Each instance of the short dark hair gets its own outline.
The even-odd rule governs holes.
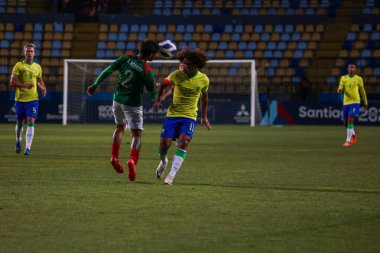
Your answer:
[[[157,53],[159,50],[159,46],[157,42],[150,40],[144,40],[140,43],[139,48],[139,50],[143,58],[150,55],[152,53]]]
[[[209,58],[206,53],[202,51],[199,49],[191,50],[187,47],[185,46],[179,53],[178,51],[177,57],[181,63],[185,58],[187,59],[195,66],[199,69],[203,68],[206,64],[206,63],[209,59]]]

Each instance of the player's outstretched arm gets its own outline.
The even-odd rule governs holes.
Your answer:
[[[96,79],[93,84],[88,87],[87,90],[88,95],[91,96],[95,93],[96,89],[104,79],[105,79],[114,72],[116,68],[113,68],[111,64],[110,66],[109,66],[101,72],[101,73]],[[115,61],[115,63],[117,62],[119,61]]]
[[[211,126],[209,122],[207,117],[208,101],[208,94],[207,92],[203,92],[201,96],[201,113],[202,111],[201,125],[205,126],[208,129],[206,130],[211,130]]]

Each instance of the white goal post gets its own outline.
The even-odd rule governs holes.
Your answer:
[[[226,123],[247,124],[254,126],[260,123],[262,117],[258,94],[255,60],[210,60],[202,70],[210,78],[209,97],[209,110],[208,115],[210,119],[211,123]],[[93,96],[89,97],[86,92],[87,88],[105,68],[115,60],[101,59],[64,59],[63,109],[62,122],[63,126],[72,123],[92,123],[113,122],[112,112],[110,110],[112,103],[112,96],[116,83],[118,73],[116,72],[103,81],[97,91]],[[178,68],[179,60],[155,60],[148,63],[153,70],[156,81],[160,81],[171,72]],[[162,122],[165,111],[159,112],[157,117],[151,110],[151,104],[144,102],[144,122]]]

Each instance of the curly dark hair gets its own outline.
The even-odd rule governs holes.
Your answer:
[[[203,68],[206,64],[206,63],[209,59],[209,58],[206,53],[202,51],[199,49],[191,50],[187,47],[184,47],[182,50],[177,53],[177,57],[181,63],[182,63],[185,58],[187,59],[195,66],[199,69]]]

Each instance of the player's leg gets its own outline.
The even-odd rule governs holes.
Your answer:
[[[139,156],[142,143],[143,120],[143,110],[141,106],[137,107],[122,106],[129,126],[131,130],[131,143],[130,160],[133,160],[134,164],[138,163]]]
[[[359,115],[360,109],[360,104],[353,104],[352,106],[352,110],[350,111],[350,115],[349,117],[347,126],[351,129],[351,133],[352,137],[351,140],[351,144],[355,144],[357,141],[358,135],[357,131],[354,130],[354,125],[355,117],[356,119]]]
[[[356,143],[357,137],[357,136],[354,129],[354,123],[355,117],[358,117],[360,108],[360,105],[356,104],[352,104],[347,106],[347,127],[346,142],[342,145],[346,147]],[[356,138],[355,136],[356,134]]]
[[[353,132],[354,132],[353,127],[354,117],[350,116],[348,116],[347,124],[347,128],[345,129],[347,129],[346,142],[347,142],[351,143]]]
[[[141,144],[142,130],[138,129],[131,129],[131,146],[130,159],[132,159],[133,160],[135,164],[137,164],[139,157],[141,146]]]
[[[347,143],[348,136],[352,132],[348,130],[348,123],[349,113],[350,105],[344,105],[343,107],[342,114],[342,118],[344,126],[346,130],[346,140],[343,146],[350,146],[351,144],[351,137]]]
[[[31,146],[34,138],[35,128],[35,122],[37,118],[38,112],[38,101],[31,101],[33,102],[28,102],[26,105],[26,116],[27,126],[25,138],[26,140],[26,144],[24,154],[25,155],[29,156],[30,154]]]
[[[16,142],[15,149],[16,153],[20,153],[22,148],[22,143],[23,125],[23,121],[25,117],[25,113],[23,105],[24,104],[16,101],[15,103],[16,117],[16,127],[15,125]]]
[[[116,125],[116,128],[113,134],[112,141],[112,151],[111,158],[110,162],[114,169],[117,173],[123,173],[124,169],[120,163],[119,158],[119,153],[121,144],[126,127],[127,126],[125,116],[120,104],[114,101],[113,104],[113,108],[112,106],[115,121]]]
[[[142,130],[136,129],[131,129],[131,146],[130,157],[127,163],[128,169],[128,176],[130,181],[135,181],[136,177],[136,171],[135,167],[138,161],[141,147],[141,140]]]
[[[121,144],[126,127],[126,124],[121,124],[123,125],[117,125],[115,130],[113,134],[112,143],[112,152],[110,162],[114,169],[117,173],[123,173],[124,171],[124,169],[120,163],[119,158],[119,153]]]
[[[181,133],[178,139],[177,144],[178,142],[178,147],[173,157],[172,165],[170,171],[165,179],[165,184],[169,184],[170,185],[172,184],[175,177],[186,157],[187,152],[187,148],[191,140],[191,138],[189,135]]]
[[[159,180],[164,174],[164,172],[168,164],[168,156],[167,158],[168,151],[172,143],[172,139],[171,138],[167,138],[161,137],[160,140],[160,144],[158,150],[158,151],[160,158],[160,162],[156,170],[156,176]]]
[[[160,162],[156,170],[156,176],[159,180],[163,175],[168,163],[168,159],[167,157],[168,151],[172,143],[172,140],[175,139],[176,131],[176,129],[178,122],[177,118],[167,117],[166,117],[162,127],[162,131],[161,131],[159,148],[158,149],[158,153],[160,157]]]
[[[165,183],[170,185],[172,184],[175,177],[186,157],[187,153],[187,149],[189,144],[190,143],[195,130],[196,125],[196,121],[191,119],[183,119],[180,128],[180,132],[179,137],[177,143],[178,143],[178,147],[173,157],[173,160],[171,169],[169,173],[165,179]]]
[[[35,119],[30,117],[27,117],[27,127],[25,136],[26,142],[26,144],[24,154],[25,155],[29,156],[30,155],[30,151],[32,143],[34,138],[35,128],[34,129],[35,123]]]
[[[142,142],[141,140],[143,128],[143,110],[142,106],[134,107],[123,105],[123,109],[126,119],[131,130],[131,146],[130,157],[127,163],[128,169],[128,176],[130,181],[134,181],[136,178],[136,172],[135,167],[138,162]]]
[[[16,121],[15,133],[16,135],[16,142],[15,149],[16,153],[20,153],[22,148],[22,142],[23,126],[23,121]]]

